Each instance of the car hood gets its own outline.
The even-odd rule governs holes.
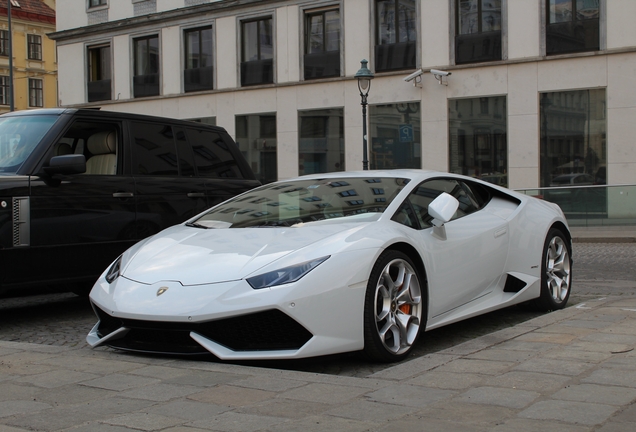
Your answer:
[[[268,264],[293,252],[327,239],[331,239],[339,233],[354,231],[366,224],[356,223],[328,224],[295,228],[252,228],[202,229],[180,225],[166,230],[147,240],[124,265],[122,275],[127,278],[145,284],[152,284],[162,281],[177,281],[184,285],[194,285],[216,283],[242,279]]]

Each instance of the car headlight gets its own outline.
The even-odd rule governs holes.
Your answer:
[[[326,256],[321,258],[320,258],[277,270],[252,277],[246,279],[249,284],[255,289],[261,289],[291,283],[299,280],[331,256]]]
[[[109,284],[111,283],[120,276],[121,264],[123,255],[120,255],[113,263],[110,267],[105,277],[105,278]]]

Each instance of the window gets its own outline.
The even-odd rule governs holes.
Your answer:
[[[9,105],[10,103],[10,81],[8,76],[0,76],[0,105]]]
[[[179,166],[173,130],[172,126],[138,122],[132,122],[131,126],[134,142],[133,153],[134,151],[133,174],[137,174],[155,176],[179,176]]]
[[[3,56],[8,56],[9,54],[9,32],[6,30],[0,30],[0,55]]]
[[[599,30],[600,0],[546,0],[546,55],[600,50]]]
[[[324,109],[326,110],[305,111],[299,112],[299,175],[307,174],[344,171],[344,120],[343,109]]]
[[[544,187],[569,185],[573,186],[578,182],[606,184],[606,124],[605,111],[606,93],[605,89],[594,89],[540,94],[541,145],[540,156],[540,186]],[[586,173],[590,176],[581,176]]]
[[[407,201],[398,211],[392,219],[405,225],[415,228],[419,227],[422,229],[432,227],[432,222],[433,218],[428,213],[428,207],[431,202],[441,194],[445,192],[456,198],[459,202],[458,209],[451,219],[451,221],[475,212],[482,208],[488,200],[487,192],[482,188],[475,184],[471,185],[465,182],[452,179],[432,179],[424,182],[417,187],[409,196]]]
[[[498,60],[502,60],[502,41],[501,37],[502,19],[502,0],[456,0],[456,18],[455,55],[455,60],[457,64]]]
[[[39,35],[35,35],[30,34],[27,35],[28,55],[28,59],[33,60],[42,60],[42,37]]]
[[[184,82],[184,91],[187,92],[213,89],[213,53],[212,28],[209,26],[201,28],[193,29],[184,31],[185,51]]]
[[[190,128],[186,128],[186,134],[194,155],[194,161],[197,168],[198,175],[202,177],[215,178],[243,178],[242,174],[234,157],[227,143],[219,133],[205,130]],[[236,146],[232,141],[229,145]]]
[[[304,79],[307,79],[340,76],[340,13],[338,9],[332,10],[316,12],[310,12],[306,13],[305,32]]]
[[[370,141],[369,152],[370,169],[421,168],[420,119],[420,102],[415,102],[401,103],[382,105],[373,105],[369,106]]]
[[[376,5],[376,34],[375,61],[376,71],[385,71],[416,68],[416,39],[417,35],[416,10],[416,0],[377,0]]]
[[[110,45],[103,45],[88,48],[88,80],[87,84],[88,98],[88,102],[107,100],[111,100],[112,96],[111,85],[111,54]]]
[[[507,146],[506,100],[505,96],[453,100],[449,101],[449,137],[450,141],[449,150],[450,172],[476,177],[486,181],[506,187],[508,183]]]
[[[89,0],[88,5],[89,8],[97,7],[99,6],[103,6],[107,5],[107,0]]]
[[[273,36],[272,21],[271,17],[252,21],[242,22],[242,51],[241,74],[241,85],[244,86],[273,83]]]
[[[29,88],[29,107],[43,107],[43,83],[42,79],[35,79],[29,78],[28,82]]]
[[[155,96],[160,94],[159,71],[159,40],[157,35],[133,39],[134,51],[134,74],[133,81],[134,97]]]
[[[277,147],[276,116],[273,114],[262,114],[260,115],[245,115],[236,117],[236,142],[241,152],[255,174],[257,179],[264,184],[272,182],[277,180]]]

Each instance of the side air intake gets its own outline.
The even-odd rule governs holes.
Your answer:
[[[508,273],[506,280],[506,282],[504,288],[504,292],[512,293],[516,293],[520,291],[524,288],[525,288],[527,284],[523,281],[509,274]]]
[[[15,197],[12,204],[13,210],[12,220],[13,222],[12,226],[13,230],[13,247],[25,247],[30,245],[30,204],[29,197]]]

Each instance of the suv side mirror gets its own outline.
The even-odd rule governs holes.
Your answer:
[[[459,205],[459,201],[448,193],[444,192],[429,204],[428,209],[429,215],[433,217],[432,224],[437,227],[444,225],[447,222],[451,220]]]
[[[84,155],[80,154],[67,155],[55,156],[50,159],[49,166],[43,168],[45,172],[50,175],[59,174],[63,174],[67,175],[72,174],[81,174],[86,172],[86,159]]]

